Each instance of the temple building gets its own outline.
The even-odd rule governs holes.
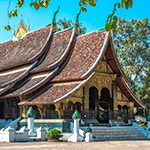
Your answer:
[[[104,29],[81,35],[78,35],[78,28],[76,24],[69,28],[58,32],[54,32],[56,27],[54,21],[49,25],[32,32],[29,32],[29,24],[27,27],[21,18],[21,20],[16,32],[14,30],[14,38],[6,42],[0,43],[0,119],[14,119],[20,116],[25,117],[30,106],[33,106],[37,119],[71,119],[73,113],[76,109],[81,113],[81,118],[92,119],[97,119],[99,122],[106,123],[111,119],[115,119],[120,118],[126,120],[134,118],[134,114],[138,108],[142,109],[143,113],[146,107],[134,94],[131,89],[130,82],[127,76],[126,76],[119,63],[114,47],[112,31],[106,32]]]

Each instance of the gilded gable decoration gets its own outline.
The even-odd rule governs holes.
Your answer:
[[[22,38],[29,32],[30,29],[29,22],[28,25],[25,24],[22,18],[22,15],[20,21],[20,22],[18,27],[16,31],[15,32],[15,27],[14,30],[14,38],[12,39],[17,40],[18,40]]]

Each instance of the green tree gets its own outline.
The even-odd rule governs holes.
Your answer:
[[[133,0],[116,0],[116,3],[114,3],[114,8],[112,12],[108,17],[106,21],[105,29],[108,31],[111,29],[115,29],[117,24],[118,17],[114,15],[116,14],[114,13],[118,10],[117,9],[123,8],[127,9],[132,7],[133,4]],[[8,14],[9,18],[13,17],[17,17],[18,15],[18,10],[25,4],[25,0],[17,0],[16,6],[10,11],[9,9],[11,2],[11,0],[9,0],[8,10]],[[50,1],[52,0],[31,0],[30,3],[30,7],[34,7],[37,11],[38,10],[42,7],[46,8],[50,5]],[[93,7],[95,7],[97,3],[97,0],[79,0],[79,3],[78,4],[81,9],[83,12],[87,12],[87,5],[89,5]],[[11,28],[9,24],[9,22],[7,26],[5,26],[4,30],[11,30]]]
[[[140,20],[135,20],[133,19],[129,21],[125,20],[124,18],[122,19],[119,18],[118,25],[115,31],[114,32],[114,37],[115,49],[116,49],[119,60],[125,72],[131,81],[132,88],[134,92],[135,92],[137,97],[144,101],[149,99],[150,97],[150,69],[150,26],[148,23],[148,18],[147,18]]]
[[[142,100],[144,104],[146,104],[147,107],[146,116],[149,114],[150,110],[150,65],[147,69],[147,74],[144,76],[143,77],[141,83],[142,81],[142,86],[139,86],[137,90],[137,94],[140,100],[141,99]]]
[[[70,20],[66,20],[66,18],[62,19],[61,19],[56,23],[57,25],[56,31],[62,31],[60,30],[65,29],[74,25],[74,24],[70,18]],[[86,28],[84,27],[82,27],[82,23],[78,23],[79,31],[79,35],[87,33],[86,32]]]

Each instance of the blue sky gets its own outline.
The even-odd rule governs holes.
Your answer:
[[[79,12],[80,8],[78,5],[79,0],[51,0],[50,5],[47,9],[43,8],[37,11],[32,7],[30,7],[29,2],[32,0],[25,0],[25,4],[19,11],[19,13],[22,13],[23,19],[26,24],[28,19],[29,19],[30,29],[30,31],[32,31],[42,27],[48,24],[52,21],[53,14],[56,10],[59,4],[60,4],[60,8],[59,12],[57,16],[57,20],[65,18],[68,19],[72,19],[70,20],[75,21],[76,15]],[[112,12],[113,8],[113,4],[118,0],[97,0],[97,4],[96,7],[87,6],[88,11],[86,13],[82,12],[80,16],[79,21],[87,28],[87,32],[90,32],[101,28],[105,26],[105,23],[108,15]],[[123,9],[119,9],[116,15],[121,17],[121,18],[125,17],[127,20],[134,19],[142,19],[146,17],[150,19],[150,0],[133,0],[133,4],[134,3],[132,8],[128,10]],[[12,30],[12,31],[4,31],[4,26],[7,25],[8,20],[7,11],[9,0],[0,0],[0,42],[2,42],[10,39],[13,37],[13,28]],[[15,26],[17,28],[20,18],[20,14],[19,17],[11,19],[10,20],[10,24],[12,28]],[[16,0],[12,0],[10,8],[10,11],[15,5]]]

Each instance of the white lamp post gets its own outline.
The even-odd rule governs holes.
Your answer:
[[[83,141],[83,139],[79,134],[79,122],[81,117],[78,111],[76,110],[73,115],[74,123],[74,129],[73,134],[68,140],[68,142],[79,142]]]

